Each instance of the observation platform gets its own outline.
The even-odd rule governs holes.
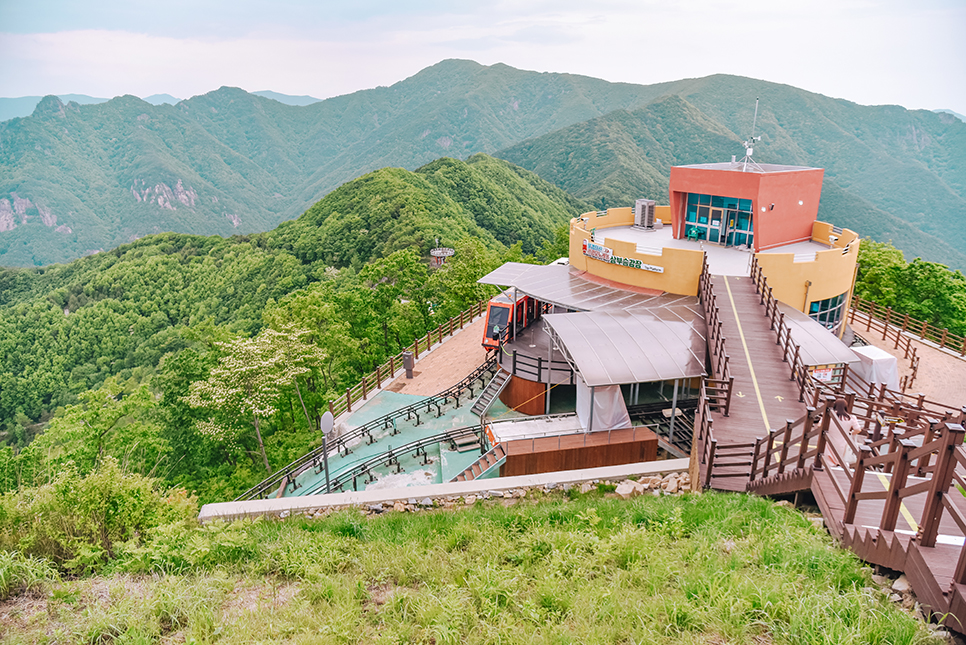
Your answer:
[[[746,247],[726,247],[720,244],[703,240],[674,239],[670,225],[659,229],[649,230],[634,226],[617,226],[597,230],[594,235],[594,240],[602,244],[606,238],[635,244],[638,253],[660,256],[663,248],[698,250],[706,253],[710,273],[714,275],[735,276],[749,276],[754,252]],[[761,251],[766,254],[791,253],[795,255],[795,261],[814,261],[818,251],[828,250],[830,246],[811,241],[805,241],[780,246]]]

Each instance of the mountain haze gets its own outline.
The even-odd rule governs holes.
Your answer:
[[[645,86],[616,83],[575,75],[528,72],[503,65],[483,66],[471,61],[446,60],[389,87],[380,87],[301,106],[291,106],[229,87],[171,105],[154,106],[133,97],[120,97],[99,105],[79,106],[46,96],[31,116],[0,124],[0,264],[27,266],[59,262],[164,230],[221,235],[262,231],[296,216],[337,186],[379,167],[417,168],[441,156],[466,158],[478,152],[499,153],[581,197],[620,206],[642,195],[665,201],[668,170],[674,164],[726,160],[743,150],[740,142],[750,134],[755,97],[761,97],[755,158],[759,161],[824,167],[837,202],[868,214],[863,218],[822,210],[835,223],[864,222],[861,234],[894,241],[915,253],[959,267],[966,266],[959,249],[966,248],[966,125],[951,115],[886,106],[866,107],[773,83],[723,75]]]

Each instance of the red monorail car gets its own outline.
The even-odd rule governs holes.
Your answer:
[[[482,345],[488,349],[497,349],[501,342],[505,342],[514,336],[510,325],[514,325],[517,332],[527,327],[540,316],[541,310],[540,302],[523,294],[517,295],[515,310],[514,309],[511,291],[505,291],[489,301],[484,335]]]

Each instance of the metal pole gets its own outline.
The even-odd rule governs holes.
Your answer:
[[[323,459],[326,482],[326,494],[330,494],[330,479],[328,462],[327,457],[327,441],[326,436],[323,432]]]
[[[510,339],[513,340],[515,339],[515,334],[517,322],[517,298],[518,296],[516,287],[514,285],[513,290],[513,302],[511,310],[511,332]]]
[[[548,325],[544,322],[544,327],[548,337],[548,348],[547,371],[547,386],[545,396],[545,414],[550,415],[550,398],[552,375],[552,363],[553,341]]]
[[[675,417],[676,417],[679,380],[675,378],[674,385],[672,403],[672,408],[670,425],[669,436],[669,443],[673,444]]]
[[[595,394],[595,388],[591,386],[590,413],[588,427],[588,432],[592,432],[593,420],[594,416]]]

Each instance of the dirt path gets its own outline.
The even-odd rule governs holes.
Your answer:
[[[954,356],[913,339],[912,343],[920,360],[917,376],[911,387],[906,390],[909,394],[924,393],[929,400],[955,407],[966,406],[966,359]],[[888,340],[884,341],[872,334],[857,328],[856,332],[873,345],[897,357],[900,380],[912,373],[910,359],[903,357],[904,350],[893,348],[894,341]]]

